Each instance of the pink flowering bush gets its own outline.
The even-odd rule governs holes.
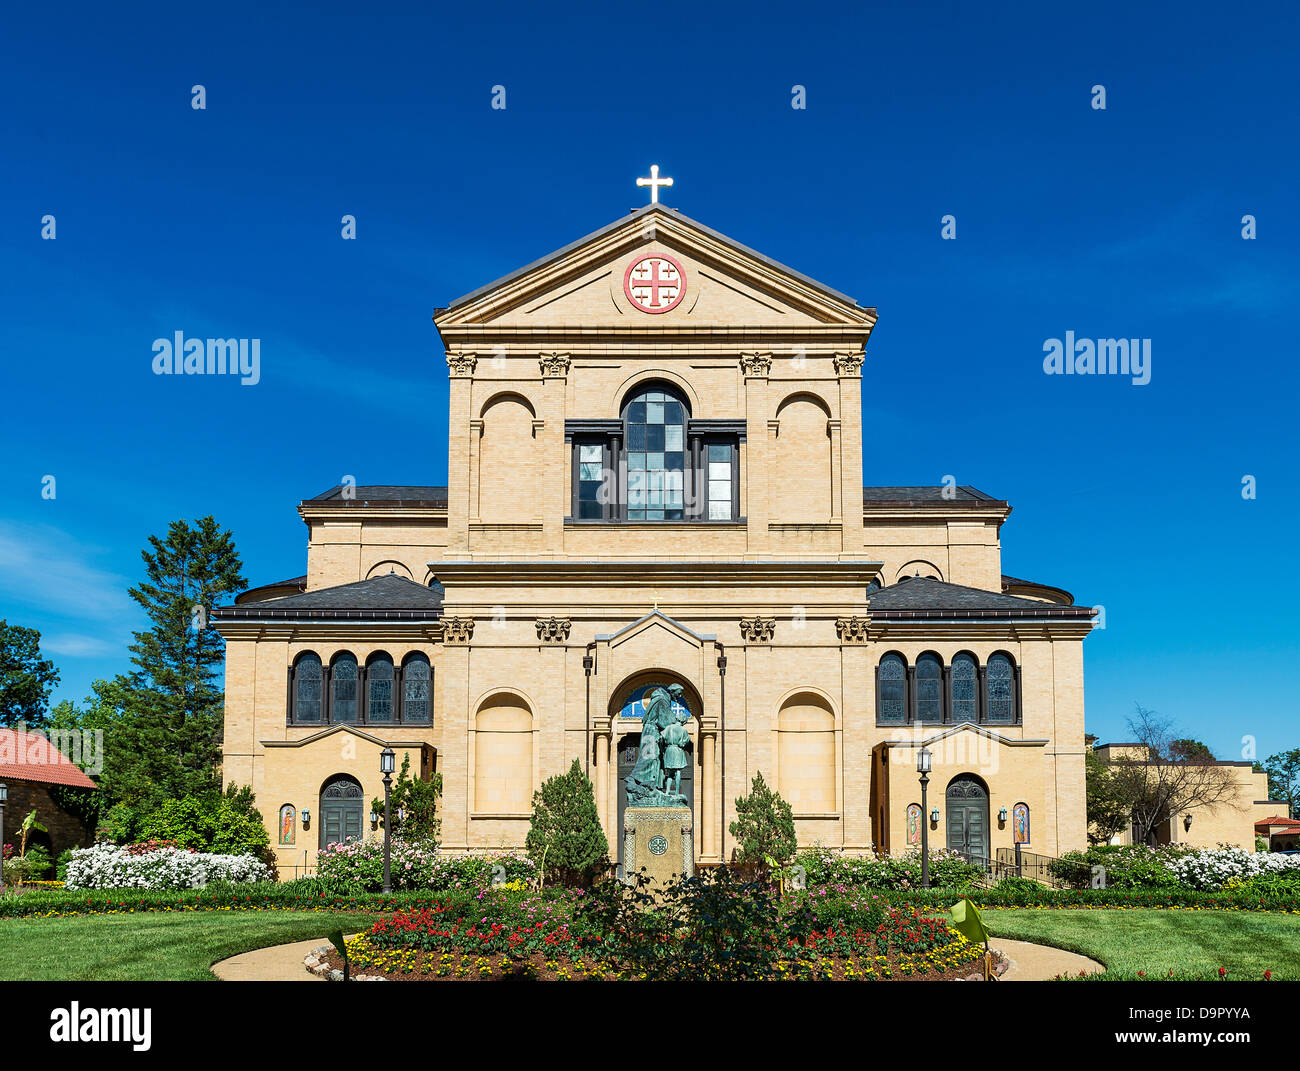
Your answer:
[[[537,877],[536,865],[524,855],[509,853],[482,855],[451,855],[442,853],[432,842],[394,837],[391,844],[390,873],[393,890],[414,889],[464,891],[480,891],[493,885],[517,882],[531,884]],[[383,837],[370,839],[332,843],[318,853],[317,877],[336,887],[360,891],[377,891],[383,887]]]

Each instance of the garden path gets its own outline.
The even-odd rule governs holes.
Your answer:
[[[1025,980],[1029,981],[1054,979],[1057,975],[1076,976],[1081,972],[1090,973],[1104,973],[1104,965],[1084,956],[1050,946],[1009,939],[990,938],[989,947],[1006,955],[1011,961],[1011,966],[1002,977],[1003,981]]]

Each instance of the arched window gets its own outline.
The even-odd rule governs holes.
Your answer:
[[[623,411],[627,466],[627,516],[629,520],[682,520],[684,516],[685,431],[688,410],[680,395],[659,385],[653,385],[634,394],[626,403]]]
[[[319,724],[322,720],[322,664],[319,656],[312,652],[306,652],[299,656],[293,667],[293,680],[291,721],[303,724]]]
[[[347,651],[336,655],[331,667],[330,702],[330,721],[336,723],[354,723],[358,721],[358,670],[356,657]]]
[[[394,667],[391,657],[385,653],[380,652],[370,655],[366,668],[366,704],[365,719],[367,723],[380,725],[391,724],[396,720],[394,706]]]
[[[915,670],[915,715],[917,723],[942,723],[944,719],[943,689],[942,685],[943,669],[941,659],[933,652],[926,652],[918,657]]]
[[[428,725],[432,722],[431,675],[429,660],[424,654],[414,653],[408,656],[403,664],[402,722],[406,724]]]
[[[877,674],[877,690],[878,724],[904,724],[907,720],[906,681],[906,665],[901,655],[894,653],[889,653],[882,658],[879,664]]]
[[[951,666],[951,720],[955,723],[978,721],[977,671],[977,664],[975,659],[970,653],[962,652],[954,656]]]
[[[997,653],[990,656],[986,664],[985,677],[986,703],[985,701],[986,722],[1000,724],[1013,724],[1016,720],[1016,695],[1014,666],[1010,657],[1002,653]]]

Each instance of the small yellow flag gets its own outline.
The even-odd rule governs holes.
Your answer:
[[[984,943],[988,941],[989,934],[983,923],[975,904],[968,898],[963,898],[949,909],[953,928],[963,935],[973,943]]]

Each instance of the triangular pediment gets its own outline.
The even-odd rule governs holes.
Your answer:
[[[611,634],[597,637],[597,641],[606,640],[611,648],[625,645],[635,640],[642,639],[652,633],[665,634],[681,642],[688,647],[699,648],[714,641],[714,637],[700,634],[656,609]]]
[[[875,309],[861,307],[851,298],[662,205],[652,204],[453,302],[434,317],[445,338],[456,335],[458,328],[480,331],[491,325],[514,331],[558,327],[612,327],[622,331],[705,328],[718,325],[742,327],[786,327],[848,326],[860,328],[864,341],[876,319]]]

